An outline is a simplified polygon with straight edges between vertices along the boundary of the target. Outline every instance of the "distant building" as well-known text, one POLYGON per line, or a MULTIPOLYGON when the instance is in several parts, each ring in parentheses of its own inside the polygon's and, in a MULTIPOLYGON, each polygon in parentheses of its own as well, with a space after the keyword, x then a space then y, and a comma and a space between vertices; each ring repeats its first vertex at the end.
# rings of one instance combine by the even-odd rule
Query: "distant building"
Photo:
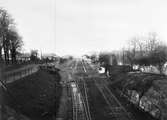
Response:
POLYGON ((42 59, 55 60, 57 60, 59 57, 55 54, 42 54, 41 56, 41 60, 42 59))
POLYGON ((29 53, 21 53, 23 54, 18 54, 16 57, 17 60, 20 61, 30 61, 31 54, 29 53))

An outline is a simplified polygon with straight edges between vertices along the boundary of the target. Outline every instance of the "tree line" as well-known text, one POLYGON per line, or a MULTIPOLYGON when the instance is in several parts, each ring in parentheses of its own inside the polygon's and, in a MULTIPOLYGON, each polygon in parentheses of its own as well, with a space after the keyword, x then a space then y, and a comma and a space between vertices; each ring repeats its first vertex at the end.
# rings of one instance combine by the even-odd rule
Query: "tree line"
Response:
POLYGON ((11 60, 12 63, 16 63, 17 59, 17 55, 20 53, 21 49, 21 48, 23 45, 22 37, 19 34, 16 28, 16 25, 13 18, 12 17, 8 12, 8 11, 2 8, 0 8, 0 60, 6 62, 4 63, 9 64, 11 60))
POLYGON ((107 66, 111 64, 114 65, 118 65, 116 64, 120 63, 123 65, 130 65, 132 68, 134 65, 138 65, 140 70, 141 67, 150 66, 154 66, 159 70, 160 74, 163 74, 163 72, 166 68, 167 69, 165 66, 165 63, 167 63, 167 45, 161 40, 160 39, 157 33, 153 32, 151 32, 146 35, 142 36, 136 36, 129 40, 126 45, 122 50, 113 52, 114 51, 108 52, 102 52, 97 55, 93 54, 89 56, 85 54, 86 58, 91 59, 94 63, 95 61, 104 66, 107 66))
POLYGON ((150 66, 151 65, 156 67, 159 71, 162 74, 164 70, 164 66, 167 61, 167 45, 162 41, 160 39, 157 33, 153 32, 151 33, 147 34, 149 35, 133 37, 128 43, 128 47, 125 49, 123 49, 122 53, 123 63, 126 64, 130 64, 131 66, 135 65, 139 65, 139 67, 148 66, 150 66))

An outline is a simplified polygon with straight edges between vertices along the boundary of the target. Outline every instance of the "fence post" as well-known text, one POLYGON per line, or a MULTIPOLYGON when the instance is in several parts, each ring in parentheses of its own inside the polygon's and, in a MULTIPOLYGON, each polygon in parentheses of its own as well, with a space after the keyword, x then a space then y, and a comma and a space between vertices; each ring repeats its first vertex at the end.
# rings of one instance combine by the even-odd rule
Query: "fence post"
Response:
POLYGON ((22 71, 20 71, 20 77, 19 80, 22 76, 22 71))
POLYGON ((13 76, 15 81, 16 79, 16 75, 14 71, 13 76))

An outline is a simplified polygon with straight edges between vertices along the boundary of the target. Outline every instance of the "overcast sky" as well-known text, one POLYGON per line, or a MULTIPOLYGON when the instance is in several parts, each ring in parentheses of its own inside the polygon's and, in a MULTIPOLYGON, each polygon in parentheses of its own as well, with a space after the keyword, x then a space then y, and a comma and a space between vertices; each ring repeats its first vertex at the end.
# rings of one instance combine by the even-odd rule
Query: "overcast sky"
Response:
POLYGON ((55 22, 56 20, 55 15, 56 17, 55 10, 55 0, 0 0, 0 6, 3 7, 8 10, 8 11, 12 16, 14 18, 17 25, 17 27, 21 36, 23 37, 24 45, 25 52, 29 51, 32 49, 38 49, 39 51, 48 52, 46 53, 50 52, 54 53, 56 50, 56 45, 55 47, 56 42, 55 35, 56 31, 55 30, 55 22))
POLYGON ((19 31, 23 37, 25 43, 24 47, 26 51, 32 49, 37 49, 41 50, 45 52, 49 52, 56 53, 60 55, 70 54, 79 55, 83 54, 87 52, 96 51, 104 51, 117 50, 123 47, 128 39, 132 38, 133 36, 146 34, 149 32, 157 32, 162 40, 167 40, 167 1, 165 0, 0 0, 0 4, 4 7, 9 10, 13 17, 17 22, 19 31))

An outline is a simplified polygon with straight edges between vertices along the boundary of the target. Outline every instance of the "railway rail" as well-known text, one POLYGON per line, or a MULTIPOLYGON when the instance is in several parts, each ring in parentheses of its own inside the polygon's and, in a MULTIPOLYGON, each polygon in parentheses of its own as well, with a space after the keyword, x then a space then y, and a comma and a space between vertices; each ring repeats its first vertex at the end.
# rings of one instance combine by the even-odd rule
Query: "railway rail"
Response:
POLYGON ((73 93, 72 97, 73 109, 73 120, 91 120, 90 113, 88 111, 88 105, 86 100, 85 99, 86 96, 82 94, 82 93, 79 88, 78 85, 74 84, 76 85, 75 87, 73 86, 74 87, 72 91, 73 93))
MULTIPOLYGON (((133 120, 133 118, 130 113, 129 114, 126 110, 117 99, 113 94, 110 89, 109 89, 107 85, 107 81, 105 79, 104 81, 98 80, 98 81, 94 79, 93 79, 95 83, 95 84, 104 98, 106 102, 109 107, 111 112, 110 113, 111 117, 115 120, 133 120)), ((83 69, 86 69, 83 71, 90 71, 94 69, 87 63, 83 62, 82 61, 83 69)))
POLYGON ((85 110, 88 120, 91 120, 91 115, 89 105, 88 97, 87 92, 88 92, 87 87, 85 82, 82 78, 77 82, 78 88, 80 91, 81 92, 85 107, 85 110))
POLYGON ((105 100, 111 111, 110 115, 113 116, 114 119, 117 120, 133 120, 132 116, 130 115, 131 114, 126 111, 126 110, 117 99, 112 93, 107 86, 103 85, 101 85, 105 83, 101 83, 99 84, 95 79, 95 83, 97 87, 103 96, 105 100))
MULTIPOLYGON (((73 104, 72 108, 73 106, 72 111, 73 115, 72 119, 75 120, 91 120, 91 117, 89 107, 87 93, 87 89, 85 83, 84 84, 82 80, 75 80, 71 83, 72 97, 72 104, 73 104)), ((75 65, 71 65, 75 67, 73 67, 73 72, 71 73, 74 73, 76 69, 77 69, 81 66, 79 66, 77 61, 76 60, 75 65)))

